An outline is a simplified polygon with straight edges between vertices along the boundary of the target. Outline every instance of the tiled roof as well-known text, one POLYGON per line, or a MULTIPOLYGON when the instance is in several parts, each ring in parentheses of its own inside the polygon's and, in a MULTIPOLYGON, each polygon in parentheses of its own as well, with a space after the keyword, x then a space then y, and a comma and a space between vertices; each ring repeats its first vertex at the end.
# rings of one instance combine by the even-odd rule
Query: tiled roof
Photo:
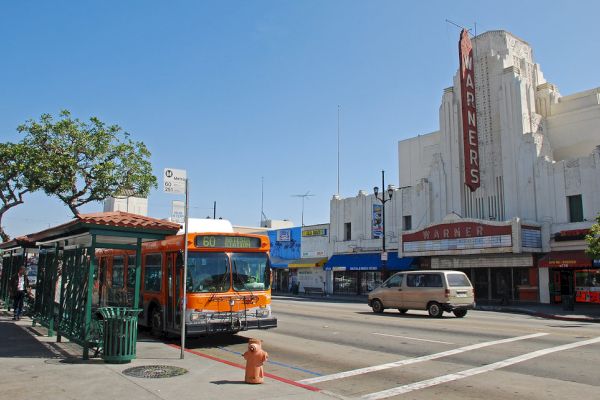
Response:
POLYGON ((131 228, 140 228, 162 230, 174 230, 176 231, 180 229, 180 225, 176 223, 171 222, 140 215, 119 211, 115 211, 113 212, 107 212, 84 214, 80 214, 76 217, 81 223, 131 228))

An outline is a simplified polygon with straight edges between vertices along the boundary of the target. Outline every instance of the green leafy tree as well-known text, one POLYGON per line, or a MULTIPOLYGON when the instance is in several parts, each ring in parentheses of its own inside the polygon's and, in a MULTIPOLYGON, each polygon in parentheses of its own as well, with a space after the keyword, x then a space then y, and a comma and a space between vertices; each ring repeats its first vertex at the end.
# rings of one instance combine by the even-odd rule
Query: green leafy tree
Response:
POLYGON ((35 155, 28 151, 26 147, 21 144, 8 143, 0 143, 0 198, 1 202, 0 209, 0 236, 3 242, 9 241, 10 237, 6 232, 2 224, 2 220, 5 213, 10 209, 24 202, 23 196, 32 190, 25 175, 26 170, 28 166, 32 162, 31 157, 35 155))
POLYGON ((585 238, 588 244, 588 248, 586 251, 587 254, 594 259, 600 259, 600 213, 596 218, 596 223, 591 226, 589 234, 585 238))
POLYGON ((26 134, 22 142, 29 150, 42 155, 37 160, 37 164, 25 173, 30 184, 43 190, 47 195, 59 198, 75 215, 79 215, 79 207, 90 202, 100 201, 125 191, 132 192, 139 196, 147 196, 151 188, 157 186, 157 179, 151 172, 150 153, 144 143, 132 141, 127 132, 117 125, 107 125, 94 116, 87 122, 72 118, 69 111, 65 110, 60 113, 60 118, 55 121, 50 114, 43 114, 38 121, 30 120, 17 128, 19 132, 26 134))

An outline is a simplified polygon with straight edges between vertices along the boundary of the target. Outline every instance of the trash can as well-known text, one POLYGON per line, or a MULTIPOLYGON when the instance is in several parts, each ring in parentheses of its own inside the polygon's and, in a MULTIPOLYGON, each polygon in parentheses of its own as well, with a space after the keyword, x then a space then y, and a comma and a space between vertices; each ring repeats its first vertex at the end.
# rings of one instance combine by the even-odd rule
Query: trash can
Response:
POLYGON ((573 311, 574 309, 574 296, 572 295, 562 295, 561 297, 563 305, 563 310, 568 311, 573 311))
POLYGON ((136 357, 137 326, 138 314, 143 310, 124 307, 103 307, 98 309, 103 318, 103 343, 102 358, 107 363, 127 363, 136 357))

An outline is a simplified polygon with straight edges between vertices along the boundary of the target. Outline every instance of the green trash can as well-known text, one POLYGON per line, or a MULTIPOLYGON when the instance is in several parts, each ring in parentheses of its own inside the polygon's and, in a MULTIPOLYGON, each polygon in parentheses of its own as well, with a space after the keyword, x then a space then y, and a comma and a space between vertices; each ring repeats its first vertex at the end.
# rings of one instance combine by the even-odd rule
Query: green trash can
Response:
POLYGON ((98 309, 103 318, 103 342, 102 359, 107 363, 127 363, 136 357, 137 327, 138 314, 143 310, 124 307, 103 307, 98 309))

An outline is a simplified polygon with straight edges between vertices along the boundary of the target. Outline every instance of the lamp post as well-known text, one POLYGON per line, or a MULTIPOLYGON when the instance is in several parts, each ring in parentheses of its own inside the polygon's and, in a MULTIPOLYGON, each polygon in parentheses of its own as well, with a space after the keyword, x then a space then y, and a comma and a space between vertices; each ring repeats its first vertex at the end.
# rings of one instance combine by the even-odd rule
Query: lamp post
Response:
POLYGON ((382 253, 381 260, 382 276, 382 280, 387 278, 386 273, 387 275, 386 267, 387 261, 385 227, 385 203, 392 199, 393 189, 390 185, 387 190, 388 198, 386 199, 384 188, 385 188, 385 173, 382 169, 382 190, 381 197, 378 196, 379 192, 379 189, 376 185, 374 188, 374 195, 377 200, 381 201, 382 205, 382 253))

